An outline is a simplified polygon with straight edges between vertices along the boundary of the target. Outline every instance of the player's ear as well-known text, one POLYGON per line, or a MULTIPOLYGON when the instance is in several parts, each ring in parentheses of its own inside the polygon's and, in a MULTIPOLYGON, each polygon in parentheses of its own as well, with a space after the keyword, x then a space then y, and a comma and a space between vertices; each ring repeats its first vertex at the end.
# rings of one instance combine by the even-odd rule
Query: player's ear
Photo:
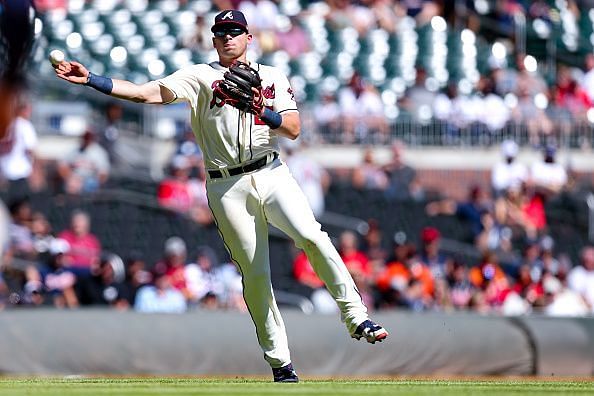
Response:
POLYGON ((247 42, 248 44, 252 42, 253 38, 253 35, 251 33, 247 33, 247 42))

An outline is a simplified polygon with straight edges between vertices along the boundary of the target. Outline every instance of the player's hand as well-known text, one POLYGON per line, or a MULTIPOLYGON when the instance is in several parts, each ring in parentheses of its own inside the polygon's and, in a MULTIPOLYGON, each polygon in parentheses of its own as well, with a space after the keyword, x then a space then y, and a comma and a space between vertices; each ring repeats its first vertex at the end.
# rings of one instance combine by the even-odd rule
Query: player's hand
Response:
POLYGON ((265 108, 264 103, 264 99, 261 87, 260 89, 253 87, 251 89, 254 95, 252 108, 252 112, 258 116, 261 116, 263 113, 265 108))
POLYGON ((84 84, 88 81, 89 72, 86 67, 79 63, 74 61, 63 61, 58 64, 54 66, 55 71, 57 76, 60 78, 75 84, 84 84))

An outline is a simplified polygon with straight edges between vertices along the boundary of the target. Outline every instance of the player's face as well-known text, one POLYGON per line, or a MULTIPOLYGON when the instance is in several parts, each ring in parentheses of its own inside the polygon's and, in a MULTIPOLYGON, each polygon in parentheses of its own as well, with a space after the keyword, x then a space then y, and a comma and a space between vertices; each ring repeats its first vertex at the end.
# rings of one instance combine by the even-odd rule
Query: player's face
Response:
POLYGON ((244 59, 248 44, 252 41, 252 35, 240 29, 229 28, 215 33, 213 39, 213 45, 217 52, 221 61, 226 62, 230 62, 236 59, 244 59))

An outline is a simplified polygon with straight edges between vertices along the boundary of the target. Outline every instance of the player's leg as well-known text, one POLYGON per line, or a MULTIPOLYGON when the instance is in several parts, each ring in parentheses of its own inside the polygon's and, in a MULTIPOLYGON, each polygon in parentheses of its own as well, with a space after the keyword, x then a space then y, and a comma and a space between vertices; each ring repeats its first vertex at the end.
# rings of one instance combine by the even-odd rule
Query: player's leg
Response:
POLYGON ((209 182, 207 186, 208 201, 218 228, 232 259, 239 267, 243 280, 243 294, 249 311, 256 328, 257 337, 267 362, 274 368, 285 366, 291 362, 287 339, 284 324, 272 293, 268 247, 268 227, 258 198, 249 181, 249 176, 237 179, 209 182))
POLYGON ((321 226, 315 218, 303 193, 285 165, 281 165, 273 169, 268 169, 260 172, 255 176, 257 188, 267 191, 264 195, 266 216, 269 222, 289 235, 295 242, 296 246, 304 250, 317 274, 324 283, 338 305, 349 332, 353 334, 361 323, 368 319, 367 310, 363 303, 352 278, 333 244, 327 234, 321 230, 321 226), (262 179, 263 183, 258 182, 259 176, 270 175, 262 179))

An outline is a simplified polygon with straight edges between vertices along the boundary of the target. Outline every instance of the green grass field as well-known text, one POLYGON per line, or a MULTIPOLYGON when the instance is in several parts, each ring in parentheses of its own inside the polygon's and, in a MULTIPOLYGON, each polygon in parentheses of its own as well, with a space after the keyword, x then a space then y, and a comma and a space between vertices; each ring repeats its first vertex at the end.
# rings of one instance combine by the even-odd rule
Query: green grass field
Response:
POLYGON ((378 395, 541 395, 594 394, 594 380, 532 380, 528 379, 466 380, 423 380, 419 379, 369 380, 305 380, 297 384, 276 384, 267 379, 214 379, 162 378, 106 378, 68 379, 48 378, 12 379, 2 378, 0 382, 0 395, 135 395, 300 395, 330 396, 339 395, 367 396, 378 395))

